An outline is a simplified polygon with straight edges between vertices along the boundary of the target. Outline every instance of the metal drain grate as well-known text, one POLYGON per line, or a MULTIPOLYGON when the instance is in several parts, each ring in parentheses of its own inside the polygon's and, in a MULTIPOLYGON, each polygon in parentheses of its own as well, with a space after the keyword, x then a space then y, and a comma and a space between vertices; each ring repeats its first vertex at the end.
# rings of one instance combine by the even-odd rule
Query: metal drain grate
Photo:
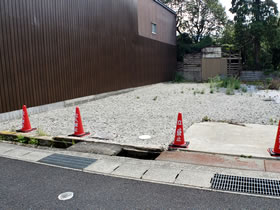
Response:
POLYGON ((96 159, 84 158, 80 157, 72 156, 57 154, 53 154, 51 155, 46 157, 38 161, 40 162, 49 164, 54 165, 71 168, 78 169, 83 169, 85 168, 96 161, 96 159))
POLYGON ((211 188, 214 189, 222 190, 239 192, 255 194, 274 196, 280 196, 280 180, 261 179, 257 178, 244 177, 219 174, 215 174, 213 178, 212 178, 210 182, 211 184, 211 188))

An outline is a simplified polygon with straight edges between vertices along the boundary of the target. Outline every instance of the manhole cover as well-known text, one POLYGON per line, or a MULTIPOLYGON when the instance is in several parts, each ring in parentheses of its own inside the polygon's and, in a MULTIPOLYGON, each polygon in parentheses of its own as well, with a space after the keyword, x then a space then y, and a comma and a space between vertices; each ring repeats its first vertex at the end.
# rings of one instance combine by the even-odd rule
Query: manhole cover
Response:
POLYGON ((139 139, 144 140, 152 139, 151 138, 151 136, 149 135, 143 135, 139 136, 139 139))
POLYGON ((73 198, 74 194, 73 192, 63 192, 65 193, 61 193, 58 197, 58 199, 63 201, 68 200, 72 198, 73 198))
POLYGON ((211 180, 211 188, 214 189, 229 191, 241 192, 246 193, 256 194, 274 196, 280 196, 280 180, 277 180, 263 179, 247 177, 235 176, 219 174, 215 174, 213 178, 211 180))

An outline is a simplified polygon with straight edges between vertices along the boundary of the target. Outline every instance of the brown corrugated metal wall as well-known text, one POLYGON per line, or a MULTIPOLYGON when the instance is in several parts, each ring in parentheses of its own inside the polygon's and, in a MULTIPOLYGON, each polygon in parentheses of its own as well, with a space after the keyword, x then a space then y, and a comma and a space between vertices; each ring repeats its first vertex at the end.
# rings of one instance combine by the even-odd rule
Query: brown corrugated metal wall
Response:
POLYGON ((176 50, 174 46, 151 40, 138 35, 137 9, 137 0, 0 0, 0 113, 17 110, 24 104, 30 107, 115 90, 171 80, 176 67, 176 50))

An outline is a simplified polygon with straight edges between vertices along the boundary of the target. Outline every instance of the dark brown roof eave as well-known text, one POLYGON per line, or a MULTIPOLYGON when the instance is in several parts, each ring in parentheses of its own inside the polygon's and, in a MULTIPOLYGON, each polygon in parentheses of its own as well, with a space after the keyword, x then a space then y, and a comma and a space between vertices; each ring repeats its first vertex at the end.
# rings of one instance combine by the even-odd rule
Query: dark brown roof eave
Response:
POLYGON ((176 15, 176 12, 164 4, 159 0, 155 0, 153 1, 157 3, 173 14, 176 15))

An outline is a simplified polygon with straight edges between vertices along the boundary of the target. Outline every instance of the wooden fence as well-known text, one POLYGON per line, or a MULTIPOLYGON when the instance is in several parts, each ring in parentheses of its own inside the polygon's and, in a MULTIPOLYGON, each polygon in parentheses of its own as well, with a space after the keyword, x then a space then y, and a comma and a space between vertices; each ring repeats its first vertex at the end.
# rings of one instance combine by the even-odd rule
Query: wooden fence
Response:
POLYGON ((29 107, 51 103, 99 93, 171 80, 176 67, 176 50, 174 46, 145 38, 138 35, 137 0, 0 0, 0 113, 20 109, 24 103, 29 107))

